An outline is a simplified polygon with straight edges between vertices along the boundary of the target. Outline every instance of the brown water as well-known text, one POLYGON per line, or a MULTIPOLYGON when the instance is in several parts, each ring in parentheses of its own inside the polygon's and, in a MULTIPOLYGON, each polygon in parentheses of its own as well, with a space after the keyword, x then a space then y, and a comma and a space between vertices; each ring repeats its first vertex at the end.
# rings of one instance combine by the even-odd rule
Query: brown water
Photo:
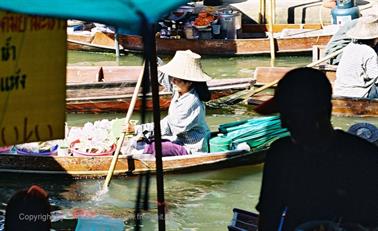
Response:
MULTIPOLYGON (((167 230, 226 230, 232 216, 232 209, 236 207, 253 211, 257 201, 261 183, 262 165, 257 166, 248 166, 188 174, 165 175, 165 198, 168 206, 166 224, 167 230)), ((58 212, 54 212, 54 219, 64 219, 63 221, 54 223, 54 226, 68 228, 74 225, 70 220, 83 211, 90 215, 105 215, 120 218, 126 220, 131 219, 135 202, 138 177, 132 177, 116 179, 112 181, 108 192, 100 197, 96 196, 103 184, 104 179, 90 180, 77 180, 60 178, 49 176, 39 176, 35 177, 23 176, 4 176, 0 176, 0 203, 5 203, 15 191, 26 187, 31 184, 40 184, 50 193, 51 203, 58 212)), ((249 77, 256 66, 270 66, 270 60, 268 56, 249 56, 237 58, 214 58, 204 57, 202 63, 205 70, 209 75, 219 77, 249 77)), ((70 52, 68 57, 69 65, 116 65, 115 55, 77 52, 70 52)), ((216 111, 208 111, 207 120, 212 130, 217 129, 218 124, 250 118, 253 114, 244 107, 236 107, 230 112, 224 113, 220 110, 216 111)), ((157 230, 156 209, 156 184, 153 176, 151 183, 150 192, 150 200, 151 210, 143 215, 143 230, 157 230)), ((81 125, 88 121, 92 121, 104 118, 112 119, 124 117, 124 114, 105 114, 101 115, 67 114, 68 125, 81 125)), ((276 66, 301 66, 311 62, 310 57, 294 56, 292 57, 277 57, 276 66)), ((332 120, 335 127, 346 129, 351 125, 357 122, 370 122, 378 126, 378 119, 369 119, 334 117, 332 120)), ((133 55, 121 57, 119 63, 123 65, 140 65, 141 57, 133 55)), ((127 230, 132 230, 132 223, 127 224, 127 230)), ((4 209, 5 204, 0 204, 0 210, 4 209)), ((139 115, 135 112, 134 119, 138 119, 139 115)), ((1 222, 2 212, 0 212, 0 224, 1 222)), ((162 58, 167 61, 168 56, 162 58)))

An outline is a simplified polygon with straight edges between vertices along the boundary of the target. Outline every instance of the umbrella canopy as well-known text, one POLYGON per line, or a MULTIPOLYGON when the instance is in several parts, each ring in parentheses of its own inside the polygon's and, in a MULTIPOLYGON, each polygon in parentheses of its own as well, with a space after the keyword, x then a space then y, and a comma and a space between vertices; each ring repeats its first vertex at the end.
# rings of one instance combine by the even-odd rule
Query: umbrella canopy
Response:
POLYGON ((64 19, 76 19, 86 21, 97 22, 116 27, 122 28, 122 30, 131 33, 141 33, 140 28, 142 17, 143 14, 148 23, 153 23, 155 22, 166 13, 174 9, 187 2, 186 0, 166 0, 162 1, 140 0, 0 0, 0 9, 17 12, 20 13, 53 17, 64 19))

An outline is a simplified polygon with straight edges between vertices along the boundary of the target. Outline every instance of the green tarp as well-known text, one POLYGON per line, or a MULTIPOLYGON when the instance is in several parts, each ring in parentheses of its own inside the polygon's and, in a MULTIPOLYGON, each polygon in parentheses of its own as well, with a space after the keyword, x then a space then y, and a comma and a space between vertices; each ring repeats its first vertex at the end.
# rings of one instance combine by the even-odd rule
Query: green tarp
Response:
POLYGON ((145 16, 148 23, 154 23, 161 17, 168 12, 177 8, 187 2, 186 0, 164 0, 160 1, 156 0, 0 0, 0 9, 21 13, 28 14, 55 17, 63 19, 74 19, 93 22, 97 22, 112 26, 118 27, 125 31, 135 34, 136 33, 140 33, 141 15, 145 16))
POLYGON ((272 116, 268 117, 251 118, 252 119, 222 124, 219 127, 219 131, 222 133, 218 136, 210 139, 210 151, 213 152, 220 151, 224 151, 234 149, 240 144, 245 143, 249 146, 251 150, 255 151, 260 150, 266 148, 275 140, 279 138, 284 137, 289 135, 287 129, 281 127, 281 123, 278 116, 272 116))

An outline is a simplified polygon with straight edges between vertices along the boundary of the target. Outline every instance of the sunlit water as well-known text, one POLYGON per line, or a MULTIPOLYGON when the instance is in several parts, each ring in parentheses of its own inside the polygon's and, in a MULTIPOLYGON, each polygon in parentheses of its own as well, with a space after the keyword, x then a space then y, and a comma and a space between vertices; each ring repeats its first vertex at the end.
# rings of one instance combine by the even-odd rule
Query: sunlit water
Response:
MULTIPOLYGON (((164 179, 167 208, 166 223, 167 230, 226 230, 232 216, 232 209, 236 207, 253 211, 258 199, 261 181, 262 165, 256 166, 246 166, 213 171, 171 175, 166 175, 164 179)), ((126 230, 132 230, 133 211, 135 206, 138 177, 130 177, 113 179, 107 192, 99 195, 104 179, 88 179, 78 180, 49 176, 21 176, 3 175, 0 179, 0 225, 4 218, 5 204, 12 194, 33 184, 39 184, 49 192, 53 210, 54 230, 71 230, 75 225, 75 218, 80 215, 91 216, 103 215, 122 219, 126 221, 126 230)), ((209 75, 219 78, 224 77, 249 77, 256 66, 270 66, 270 60, 268 56, 248 56, 239 58, 214 58, 204 57, 202 63, 205 70, 209 75)), ((76 52, 70 52, 68 57, 69 65, 133 65, 140 65, 141 57, 134 55, 122 56, 117 64, 114 55, 76 52)), ((212 130, 216 130, 219 124, 233 121, 246 119, 256 115, 245 107, 235 107, 225 113, 221 110, 213 111, 208 111, 207 120, 212 130)), ((155 175, 151 179, 149 198, 150 210, 143 214, 143 230, 157 230, 156 188, 155 175)), ((123 118, 125 114, 104 114, 100 115, 68 114, 67 121, 70 126, 82 126, 85 122, 103 119, 123 118)), ((378 119, 371 119, 334 117, 332 120, 335 127, 346 129, 353 124, 359 122, 368 122, 378 125, 378 119)), ((278 57, 275 66, 301 66, 311 62, 310 57, 294 56, 292 57, 278 57)), ((139 113, 134 113, 133 119, 139 119, 139 113)), ((151 120, 151 114, 148 114, 146 120, 151 120)), ((167 62, 170 57, 162 57, 167 62)))

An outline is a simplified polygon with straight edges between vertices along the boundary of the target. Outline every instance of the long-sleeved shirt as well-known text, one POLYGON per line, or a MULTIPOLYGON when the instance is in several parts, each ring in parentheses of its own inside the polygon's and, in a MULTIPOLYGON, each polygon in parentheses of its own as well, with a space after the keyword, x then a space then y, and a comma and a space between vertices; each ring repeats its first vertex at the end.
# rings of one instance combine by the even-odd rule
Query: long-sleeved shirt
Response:
MULTIPOLYGON (((199 151, 208 152, 208 140, 210 136, 210 131, 206 122, 205 117, 206 116, 204 103, 199 98, 197 93, 193 88, 190 91, 180 96, 178 92, 174 92, 169 108, 167 116, 160 121, 162 137, 176 143, 181 144, 190 152, 195 151, 199 151)), ((154 123, 148 123, 136 126, 136 133, 139 134, 145 131, 153 131, 154 127, 154 123)))
POLYGON ((374 49, 367 45, 356 44, 354 43, 350 43, 345 47, 339 64, 336 73, 336 79, 334 87, 334 95, 338 96, 357 97, 367 97, 369 91, 374 84, 378 84, 378 58, 377 54, 374 49))
MULTIPOLYGON (((349 30, 357 23, 358 19, 355 19, 344 23, 346 24, 340 26, 339 30, 334 34, 328 43, 325 49, 325 56, 326 56, 335 52, 343 48, 353 41, 352 40, 346 33, 349 30)), ((337 65, 339 62, 342 55, 343 54, 340 54, 335 57, 330 59, 329 63, 333 65, 337 65)))

